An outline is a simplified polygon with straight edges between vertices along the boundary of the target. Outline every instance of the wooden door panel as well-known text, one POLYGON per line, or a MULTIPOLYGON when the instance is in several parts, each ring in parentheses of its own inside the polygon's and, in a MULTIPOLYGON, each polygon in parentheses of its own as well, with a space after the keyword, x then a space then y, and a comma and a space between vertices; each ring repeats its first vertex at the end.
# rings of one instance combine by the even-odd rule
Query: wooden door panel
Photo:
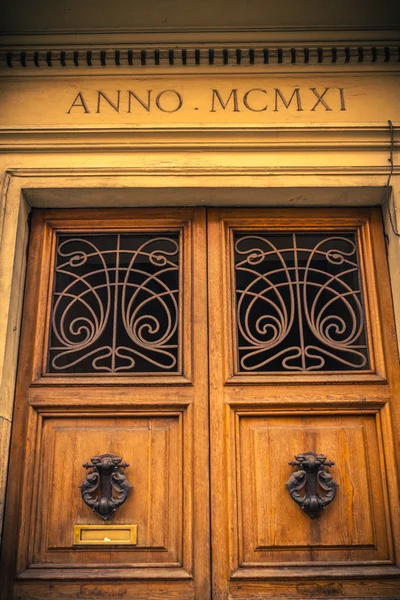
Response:
POLYGON ((377 426, 375 415, 291 416, 242 415, 238 413, 237 419, 239 451, 237 467, 239 486, 239 532, 240 566, 279 563, 311 563, 318 561, 337 564, 342 561, 390 561, 387 526, 388 516, 385 496, 384 463, 379 451, 377 426), (291 498, 285 486, 293 470, 287 463, 305 450, 324 454, 336 464, 329 470, 338 485, 337 496, 318 519, 311 520, 291 498))
POLYGON ((38 461, 41 466, 37 497, 37 525, 32 523, 36 551, 33 562, 47 564, 77 562, 81 565, 93 563, 106 563, 165 564, 180 566, 182 559, 182 445, 179 417, 126 417, 120 418, 91 416, 70 418, 54 417, 44 419, 40 455, 38 461), (113 546, 95 547, 80 546, 77 553, 74 544, 74 525, 99 525, 99 518, 82 500, 79 487, 86 475, 83 465, 93 456, 97 456, 106 452, 119 455, 130 464, 125 474, 134 487, 127 502, 120 507, 112 521, 112 525, 133 524, 138 526, 138 544, 127 549, 113 546))
POLYGON ((214 600, 260 598, 365 597, 393 598, 400 585, 398 478, 393 452, 393 413, 398 415, 399 377, 392 312, 387 299, 390 295, 380 212, 376 210, 209 209, 209 257, 210 376, 213 556, 214 600), (317 518, 311 519, 291 497, 285 485, 294 470, 287 463, 303 452, 321 453, 336 464, 328 469, 338 484, 335 498, 317 518))
POLYGON ((10 471, 2 562, 2 597, 28 600, 88 597, 160 598, 160 594, 181 599, 210 598, 208 432, 206 230, 204 209, 157 209, 56 211, 36 211, 33 218, 13 436, 11 464, 18 466, 10 471), (79 487, 88 473, 82 465, 105 452, 121 456, 130 466, 124 471, 134 488, 108 523, 84 504, 79 487), (74 526, 107 526, 120 525, 137 526, 137 544, 116 545, 102 538, 100 545, 74 544, 74 526))

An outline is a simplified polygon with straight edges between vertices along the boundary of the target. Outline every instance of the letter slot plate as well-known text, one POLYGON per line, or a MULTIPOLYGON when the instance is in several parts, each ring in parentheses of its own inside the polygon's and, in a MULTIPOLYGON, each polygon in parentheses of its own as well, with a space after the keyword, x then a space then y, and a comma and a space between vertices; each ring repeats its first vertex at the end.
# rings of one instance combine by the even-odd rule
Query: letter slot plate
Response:
POLYGON ((137 525, 110 525, 106 526, 98 525, 74 525, 74 545, 137 545, 137 525))

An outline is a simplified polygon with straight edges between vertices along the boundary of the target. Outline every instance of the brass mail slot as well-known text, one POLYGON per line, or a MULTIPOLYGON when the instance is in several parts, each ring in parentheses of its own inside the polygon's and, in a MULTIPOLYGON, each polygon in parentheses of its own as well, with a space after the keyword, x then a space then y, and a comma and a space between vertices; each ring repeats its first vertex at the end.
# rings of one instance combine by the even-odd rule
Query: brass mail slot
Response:
POLYGON ((74 545, 137 545, 137 525, 111 525, 107 526, 95 525, 76 525, 74 528, 74 545))

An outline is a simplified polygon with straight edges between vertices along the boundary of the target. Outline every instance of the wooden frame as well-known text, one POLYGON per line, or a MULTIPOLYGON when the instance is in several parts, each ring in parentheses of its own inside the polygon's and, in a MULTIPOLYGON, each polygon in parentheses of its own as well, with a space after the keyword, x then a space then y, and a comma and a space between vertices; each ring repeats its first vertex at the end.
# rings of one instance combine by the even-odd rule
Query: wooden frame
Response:
POLYGON ((284 383, 322 383, 330 380, 348 382, 376 381, 385 382, 386 376, 382 345, 382 335, 377 302, 376 282, 371 253, 371 236, 369 220, 370 210, 348 210, 345 214, 339 209, 331 209, 329 213, 312 209, 297 210, 289 216, 290 211, 269 211, 264 218, 262 211, 253 210, 254 217, 248 219, 242 217, 244 210, 235 209, 231 212, 226 211, 223 218, 224 240, 224 249, 227 267, 226 278, 228 289, 227 293, 229 297, 226 301, 228 307, 231 326, 225 325, 230 334, 228 363, 226 367, 227 381, 233 385, 252 382, 256 384, 272 383, 280 381, 284 383), (340 231, 356 233, 360 260, 361 279, 363 287, 364 307, 371 368, 360 372, 332 372, 301 374, 279 372, 268 374, 238 372, 236 353, 237 340, 234 333, 236 329, 234 277, 233 250, 233 234, 238 231, 256 231, 262 229, 269 232, 283 232, 288 231, 299 232, 340 231))
POLYGON ((88 375, 75 376, 76 381, 72 382, 72 376, 46 372, 50 316, 54 271, 55 241, 57 233, 76 233, 84 231, 90 233, 126 232, 145 233, 152 231, 170 231, 179 232, 181 240, 185 231, 185 242, 182 246, 182 254, 180 275, 182 288, 190 289, 193 284, 190 266, 192 262, 191 249, 191 221, 186 219, 184 209, 175 209, 176 217, 165 217, 165 211, 158 209, 149 210, 143 209, 136 209, 137 218, 133 221, 129 219, 129 212, 125 211, 126 217, 121 219, 121 211, 104 209, 93 210, 75 210, 72 219, 60 218, 60 213, 56 211, 48 211, 44 217, 43 254, 42 261, 43 277, 37 322, 39 340, 44 340, 35 349, 32 374, 32 385, 69 385, 79 383, 80 385, 99 384, 127 385, 138 384, 158 384, 161 377, 165 384, 179 383, 184 386, 190 384, 192 370, 190 349, 191 345, 191 305, 187 297, 181 294, 182 302, 180 308, 182 326, 180 334, 181 373, 176 374, 162 373, 155 375, 147 374, 132 374, 128 375, 116 374, 110 376, 88 375), (50 270, 46 267, 50 259, 50 270))

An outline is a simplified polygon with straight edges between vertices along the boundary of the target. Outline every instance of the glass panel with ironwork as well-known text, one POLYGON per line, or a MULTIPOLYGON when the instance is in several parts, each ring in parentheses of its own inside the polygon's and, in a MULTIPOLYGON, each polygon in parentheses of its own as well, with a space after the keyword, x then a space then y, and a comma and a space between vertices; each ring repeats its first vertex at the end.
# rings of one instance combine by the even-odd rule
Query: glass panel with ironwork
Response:
POLYGON ((234 232, 234 260, 237 332, 237 359, 239 372, 332 372, 369 370, 369 363, 360 270, 356 236, 353 232, 337 233, 300 233, 234 232))
POLYGON ((138 374, 178 373, 181 369, 179 344, 180 252, 179 232, 168 232, 163 234, 131 233, 112 233, 68 235, 59 234, 57 238, 53 296, 51 316, 48 361, 48 371, 52 373, 101 374, 125 373, 138 374))

